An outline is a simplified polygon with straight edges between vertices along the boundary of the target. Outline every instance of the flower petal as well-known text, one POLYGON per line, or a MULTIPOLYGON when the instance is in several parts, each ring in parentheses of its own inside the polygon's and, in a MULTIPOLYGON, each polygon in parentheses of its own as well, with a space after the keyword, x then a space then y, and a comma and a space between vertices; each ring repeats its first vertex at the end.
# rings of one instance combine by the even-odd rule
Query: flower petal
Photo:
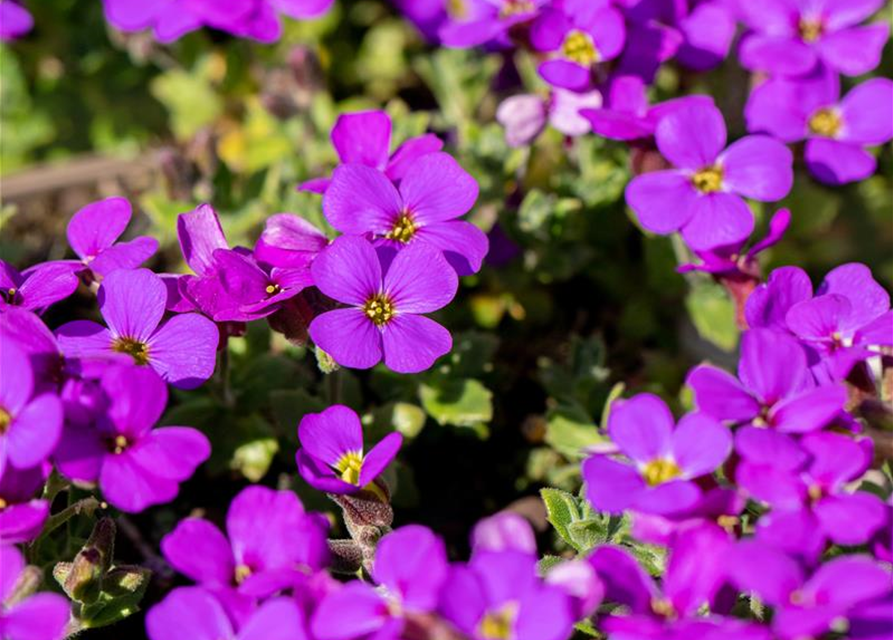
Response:
POLYGON ((159 277, 147 269, 138 269, 131 271, 121 270, 110 273, 103 281, 98 293, 98 299, 100 310, 109 327, 112 336, 130 339, 146 343, 164 315, 167 295, 167 289, 159 277))
POLYGON ((67 358, 107 358, 113 354, 112 347, 112 337, 108 329, 97 323, 85 320, 76 320, 67 323, 56 329, 56 337, 60 348, 67 358))
POLYGON ((351 640, 355 638, 365 637, 381 629, 388 622, 389 616, 387 603, 369 584, 353 580, 339 590, 329 595, 319 603, 314 613, 311 625, 312 636, 320 640, 351 640))
POLYGON ((448 264, 441 251, 425 242, 412 242, 397 253, 386 273, 383 286, 384 292, 389 295, 398 314, 411 314, 432 312, 445 306, 454 298, 458 287, 458 279, 455 272, 448 264))
POLYGON ((316 286, 326 295, 340 302, 360 306, 366 303, 370 297, 379 292, 382 286, 382 272, 379 259, 372 245, 364 238, 348 236, 341 236, 325 249, 312 263, 311 270, 316 286))
POLYGON ((323 210, 328 221, 334 228, 346 234, 357 235, 372 233, 383 235, 391 230, 396 220, 404 209, 404 204, 397 190, 386 176, 379 170, 360 164, 345 164, 336 168, 323 198, 323 210))
POLYGON ((423 156, 409 168, 401 181, 399 189, 405 207, 421 225, 454 219, 468 212, 477 200, 479 188, 475 179, 468 173, 448 154, 440 152, 423 156))
POLYGON ((800 41, 786 36, 779 36, 752 34, 742 40, 739 50, 739 59, 742 66, 750 71, 762 71, 772 75, 791 76, 800 76, 809 72, 815 67, 817 60, 816 55, 812 49, 800 41))
POLYGON ((732 449, 732 438, 730 430, 704 414, 694 413, 683 416, 673 434, 672 450, 675 461, 687 478, 694 478, 712 473, 725 461, 732 449))
POLYGON ((380 475, 396 456, 402 444, 403 439, 401 434, 397 433, 391 433, 386 436, 367 453, 364 457, 361 469, 359 481, 359 486, 364 486, 371 482, 380 475))
POLYGON ((735 377, 728 373, 715 367, 703 365, 691 371, 688 376, 687 383, 694 391, 695 403, 698 409, 720 420, 744 421, 756 417, 760 411, 760 405, 735 377))
POLYGON ((886 511, 882 502, 877 496, 863 492, 859 492, 849 495, 831 496, 824 498, 814 505, 813 510, 824 532, 834 543, 845 546, 855 546, 867 543, 871 538, 886 522, 886 511))
POLYGON ((745 314, 749 326, 770 328, 780 331, 787 331, 786 315, 789 309, 797 303, 811 299, 813 294, 812 284, 807 273, 798 267, 783 267, 773 271, 766 282, 755 289, 746 303, 745 314))
POLYGON ((313 319, 309 328, 309 333, 314 343, 330 355, 339 365, 357 369, 368 369, 382 360, 382 334, 360 309, 337 309, 322 314, 313 319))
POLYGON ((213 268, 213 252, 217 249, 227 249, 228 245, 216 211, 208 204, 202 204, 191 212, 180 214, 177 221, 177 231, 182 253, 188 265, 198 276, 203 276, 213 268))
POLYGON ((363 452, 362 426, 356 413, 344 405, 334 405, 320 413, 304 415, 298 427, 298 437, 302 447, 308 454, 332 466, 336 465, 340 458, 349 452, 363 452))
POLYGON ((443 147, 443 141, 434 134, 425 134, 420 136, 409 138, 396 149, 389 161, 385 173, 392 182, 400 182, 408 170, 422 156, 440 151, 443 147))
POLYGON ((305 452, 303 448, 296 453, 296 462, 300 476, 312 487, 320 491, 336 494, 348 494, 358 492, 360 487, 347 483, 340 479, 330 467, 305 452))
POLYGON ((806 452, 802 449, 794 438, 786 434, 770 429, 744 426, 735 433, 735 448, 738 454, 749 462, 760 465, 771 465, 779 469, 792 471, 800 468, 807 458, 806 452))
POLYGON ((792 592, 802 585, 804 575, 801 569, 794 560, 782 552, 754 541, 748 541, 737 544, 729 554, 729 571, 732 581, 742 590, 755 592, 768 603, 774 605, 787 604, 792 592))
POLYGON ((596 455, 583 462, 582 467, 582 473, 586 486, 586 497, 595 509, 614 514, 619 514, 633 505, 638 495, 645 490, 645 483, 635 468, 611 459, 606 456, 596 455))
POLYGON ((181 640, 186 637, 192 640, 216 640, 233 637, 233 629, 224 609, 212 595, 201 588, 191 587, 175 589, 160 603, 151 608, 146 616, 146 628, 150 640, 181 640))
POLYGON ((30 310, 41 310, 71 295, 77 288, 79 281, 71 265, 58 262, 49 262, 37 266, 27 271, 27 277, 19 290, 23 300, 23 307, 30 310))
POLYGON ((741 342, 741 357, 739 363, 739 377, 746 387, 756 394, 764 405, 771 406, 803 387, 808 380, 809 373, 807 367, 806 354, 798 341, 788 335, 767 329, 753 329, 743 334, 741 342))
POLYGON ((696 170, 712 165, 726 144, 727 135, 725 123, 721 112, 713 105, 698 103, 686 105, 666 115, 657 126, 656 141, 661 154, 677 167, 696 170))
POLYGON ((127 199, 119 197, 112 197, 86 205, 74 214, 69 222, 67 229, 67 236, 69 244, 78 256, 83 259, 96 257, 104 250, 112 246, 123 233, 129 224, 132 213, 131 205, 127 199))
POLYGON ((222 585, 229 585, 233 578, 235 568, 229 542, 216 526, 201 518, 190 517, 179 522, 175 529, 161 540, 161 549, 165 559, 180 573, 197 582, 222 585))
POLYGON ((856 76, 870 72, 879 66, 884 47, 889 37, 889 25, 882 23, 845 29, 825 35, 819 42, 819 54, 825 63, 845 75, 856 76))
POLYGON ((167 503, 175 498, 179 490, 178 483, 155 475, 148 469, 137 463, 127 450, 117 455, 109 455, 105 457, 100 474, 99 483, 104 497, 111 504, 121 510, 130 513, 136 513, 154 505, 167 503))
POLYGON ((398 314, 386 325, 381 335, 385 364, 392 370, 399 373, 418 373, 431 367, 437 359, 446 354, 452 349, 452 340, 450 332, 438 323, 424 316, 409 314, 398 314))
POLYGON ((388 588, 389 592, 399 594, 402 604, 418 612, 426 612, 434 610, 437 606, 441 587, 447 578, 448 570, 448 562, 445 545, 442 540, 429 529, 419 525, 409 525, 397 529, 385 536, 380 542, 376 550, 373 572, 375 582, 388 588))
POLYGON ((159 478, 181 482, 189 479, 198 467, 210 457, 211 445, 207 437, 198 430, 188 427, 164 427, 152 430, 136 445, 129 450, 131 456, 139 465, 152 471, 159 478))
POLYGON ((778 430, 785 433, 803 433, 817 430, 826 426, 840 414, 843 410, 847 400, 847 391, 842 385, 830 384, 816 387, 790 397, 775 406, 770 413, 769 418, 770 423, 778 430))
POLYGON ((693 250, 701 251, 729 245, 745 240, 754 230, 754 217, 749 207, 739 196, 727 193, 712 193, 697 197, 690 210, 692 216, 682 229, 682 235, 686 242, 693 250))
POLYGON ((840 103, 840 114, 844 124, 840 139, 866 145, 877 145, 887 143, 893 136, 893 81, 885 78, 873 78, 854 87, 840 103))
POLYGON ((159 245, 156 239, 144 235, 127 242, 122 242, 104 250, 93 260, 89 264, 89 268, 93 273, 103 277, 118 269, 136 269, 157 251, 159 245))
POLYGON ((0 347, 0 370, 5 372, 0 378, 0 405, 14 417, 25 407, 32 394, 34 383, 34 377, 31 363, 25 351, 20 348, 16 342, 4 339, 0 347))
POLYGON ((331 132, 331 139, 342 164, 357 163, 383 171, 387 163, 390 150, 391 126, 391 119, 384 111, 366 111, 364 112, 347 113, 339 116, 331 132))
POLYGON ((459 276, 469 275, 478 272, 489 249, 489 241, 487 235, 475 225, 465 221, 450 221, 426 226, 421 228, 417 233, 418 239, 433 245, 443 252, 444 256, 459 276))
POLYGON ((17 640, 62 640, 66 635, 66 630, 70 617, 70 605, 65 597, 51 593, 38 593, 11 607, 4 612, 3 619, 3 632, 5 637, 17 640))
POLYGON ((831 185, 839 185, 862 180, 874 174, 876 167, 876 159, 857 144, 823 138, 812 138, 807 141, 805 149, 805 160, 810 172, 818 181, 831 185))
POLYGON ((753 135, 741 139, 732 144, 720 157, 723 168, 723 183, 737 193, 749 198, 761 201, 774 201, 783 199, 790 191, 793 184, 793 155, 787 147, 776 139, 767 136, 753 135))
POLYGON ((866 265, 858 263, 848 263, 835 268, 827 274, 817 291, 817 295, 831 294, 838 294, 847 298, 851 306, 851 312, 848 318, 846 329, 854 330, 864 326, 890 310, 890 295, 880 284, 875 281, 870 270, 866 265))
POLYGON ((302 612, 297 603, 292 599, 284 597, 278 597, 264 603, 251 617, 238 633, 238 640, 306 640, 308 636, 305 630, 305 624, 302 612))
POLYGON ((62 405, 57 396, 47 393, 34 398, 15 416, 7 431, 5 441, 6 455, 13 466, 20 468, 28 468, 38 465, 48 458, 61 438, 63 415, 62 405))
POLYGON ((626 200, 631 209, 636 213, 640 223, 646 230, 663 235, 677 231, 691 220, 694 210, 694 205, 698 198, 697 193, 688 176, 676 171, 658 171, 637 176, 626 188, 626 200), (672 207, 667 206, 668 201, 674 203, 672 207))
POLYGON ((216 364, 217 348, 220 336, 217 326, 210 320, 198 314, 190 313, 175 316, 161 325, 148 341, 149 353, 149 363, 163 379, 173 386, 184 389, 196 388, 206 381, 213 374, 216 364))
POLYGON ((608 418, 608 432, 611 439, 622 452, 636 462, 645 463, 665 456, 671 452, 674 423, 673 416, 665 403, 658 396, 648 393, 643 393, 613 405, 608 418))

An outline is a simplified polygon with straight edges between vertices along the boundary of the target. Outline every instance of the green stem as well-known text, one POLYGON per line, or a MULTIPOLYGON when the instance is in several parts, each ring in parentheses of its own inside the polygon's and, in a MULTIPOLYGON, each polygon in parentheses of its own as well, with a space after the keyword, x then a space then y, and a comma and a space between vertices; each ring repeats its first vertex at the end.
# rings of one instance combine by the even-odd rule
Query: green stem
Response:
POLYGON ((93 513, 101 506, 99 501, 91 496, 71 504, 63 510, 56 514, 49 517, 46 522, 42 531, 38 538, 30 545, 28 554, 30 562, 36 559, 42 542, 54 531, 63 525, 67 523, 74 517, 83 514, 92 517, 93 513))

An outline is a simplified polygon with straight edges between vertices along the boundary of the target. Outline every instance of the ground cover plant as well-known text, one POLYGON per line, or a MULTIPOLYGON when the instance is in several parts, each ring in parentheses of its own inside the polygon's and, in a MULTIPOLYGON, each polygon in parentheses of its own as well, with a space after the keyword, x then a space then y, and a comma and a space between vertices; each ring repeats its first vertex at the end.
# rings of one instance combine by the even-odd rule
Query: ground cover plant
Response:
POLYGON ((60 640, 68 637, 164 640, 720 640, 887 640, 893 636, 893 210, 891 6, 875 0, 0 0, 0 619, 1 640, 60 640))

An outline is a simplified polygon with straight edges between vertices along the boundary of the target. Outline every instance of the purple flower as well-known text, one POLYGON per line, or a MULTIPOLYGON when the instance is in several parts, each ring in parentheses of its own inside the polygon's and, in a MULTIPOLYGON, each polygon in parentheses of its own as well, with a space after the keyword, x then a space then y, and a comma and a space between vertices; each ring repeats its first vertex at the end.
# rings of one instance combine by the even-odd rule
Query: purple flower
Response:
POLYGON ((214 260, 215 251, 229 249, 218 215, 210 204, 201 204, 192 211, 180 214, 177 220, 177 232, 182 254, 184 259, 195 275, 170 275, 164 281, 169 290, 167 309, 178 312, 198 310, 211 317, 227 303, 228 297, 219 278, 214 260))
POLYGON ((354 638, 374 638, 378 640, 396 640, 402 636, 407 615, 430 613, 436 609, 442 586, 447 578, 448 565, 445 547, 441 539, 426 528, 418 525, 408 525, 395 530, 384 537, 377 545, 372 576, 379 589, 362 582, 352 582, 325 598, 319 605, 314 613, 311 630, 316 640, 346 640, 354 638))
POLYGON ((478 184, 451 156, 437 151, 416 160, 403 176, 398 188, 381 172, 361 164, 343 164, 336 169, 323 201, 323 210, 328 221, 336 229, 348 235, 372 235, 377 245, 399 250, 410 245, 424 244, 440 250, 462 276, 478 271, 488 248, 487 236, 470 222, 455 220, 472 209, 478 195, 478 184))
POLYGON ((723 151, 726 141, 726 129, 721 113, 715 107, 698 104, 677 109, 660 120, 656 132, 656 141, 661 154, 674 165, 675 169, 644 174, 634 179, 626 189, 627 202, 637 215, 642 226, 655 233, 664 234, 680 231, 687 244, 697 252, 740 242, 749 236, 754 226, 753 216, 742 196, 762 201, 780 200, 789 193, 793 180, 793 155, 781 142, 766 136, 750 136, 740 139, 723 151), (674 202, 673 207, 667 207, 666 202, 674 202))
POLYGON ((280 597, 269 600, 252 612, 247 620, 236 629, 223 606, 210 592, 198 587, 176 588, 163 601, 152 608, 146 616, 146 629, 150 640, 256 640, 308 640, 304 617, 297 603, 292 599, 280 597))
POLYGON ((811 174, 824 184, 839 185, 865 179, 875 172, 877 159, 865 149, 884 144, 893 139, 893 81, 883 78, 870 79, 856 86, 841 101, 839 76, 821 66, 813 75, 803 79, 776 78, 763 83, 751 94, 745 112, 749 131, 767 132, 786 142, 796 142, 806 139, 805 160, 811 174))
POLYGON ((18 2, 7 0, 0 3, 0 40, 7 41, 18 39, 30 31, 33 27, 33 19, 30 13, 22 6, 18 2))
MULTIPOLYGON (((428 134, 408 139, 391 153, 391 120, 387 113, 380 111, 365 111, 343 114, 339 116, 331 132, 331 140, 342 164, 360 164, 374 168, 386 174, 391 181, 398 183, 403 177, 408 169, 422 156, 440 151, 444 144, 436 135, 428 134)), ((303 183, 299 189, 324 194, 331 181, 329 178, 319 178, 303 183)))
POLYGON ((727 56, 736 31, 736 23, 726 0, 708 1, 696 3, 689 13, 678 20, 677 26, 684 39, 676 55, 677 62, 686 67, 698 71, 706 71, 719 65, 727 56))
POLYGON ((578 93, 557 88, 552 90, 548 99, 532 94, 525 94, 509 97, 502 102, 497 110, 496 119, 505 128, 506 142, 510 147, 526 146, 541 133, 547 122, 554 128, 567 136, 577 137, 588 133, 592 127, 580 111, 587 109, 598 109, 602 103, 602 94, 598 91, 578 93))
POLYGON ((796 561, 782 552, 754 541, 745 541, 738 544, 728 555, 729 573, 739 589, 756 592, 763 601, 776 608, 772 623, 772 631, 782 640, 822 636, 837 620, 846 619, 855 607, 889 596, 891 589, 891 573, 866 556, 845 556, 836 558, 819 567, 808 579, 796 561))
POLYGON ((18 543, 29 542, 38 536, 49 514, 50 506, 46 500, 34 498, 43 485, 48 475, 47 465, 39 465, 28 469, 5 468, 0 477, 0 539, 8 543, 18 543))
POLYGON ((77 289, 78 279, 70 265, 60 262, 49 262, 37 265, 21 273, 4 261, 0 259, 0 311, 4 311, 10 306, 18 306, 31 311, 41 312, 53 304, 68 297, 77 289))
POLYGON ((297 453, 296 460, 300 474, 308 484, 319 490, 337 494, 355 493, 366 488, 379 476, 395 457, 402 443, 402 436, 398 433, 391 433, 368 452, 364 454, 362 426, 356 413, 342 405, 335 405, 317 414, 309 414, 303 417, 298 428, 298 435, 301 446, 297 453))
POLYGON ((118 238, 123 234, 130 222, 132 213, 131 205, 125 198, 113 197, 89 204, 74 214, 67 227, 67 236, 70 245, 81 261, 93 275, 95 279, 100 280, 111 272, 118 269, 135 269, 155 253, 159 244, 153 237, 141 236, 130 241, 117 243, 118 238))
POLYGON ((210 590, 226 590, 237 587, 241 593, 254 596, 268 596, 281 588, 282 578, 296 572, 319 571, 328 561, 326 541, 328 523, 322 518, 306 512, 297 496, 290 491, 277 491, 259 486, 245 488, 232 502, 226 518, 226 536, 215 526, 206 520, 192 517, 182 520, 173 531, 162 539, 161 548, 166 559, 176 570, 210 590))
POLYGON ((195 388, 209 378, 214 371, 219 333, 213 322, 197 314, 179 314, 162 323, 167 297, 167 289, 159 277, 147 269, 139 269, 132 271, 120 270, 111 272, 103 281, 98 293, 99 307, 108 328, 91 321, 81 320, 69 322, 57 329, 58 342, 67 356, 82 357, 106 357, 111 353, 119 353, 131 356, 137 365, 148 365, 172 385, 181 388, 195 388))
POLYGON ((879 65, 883 47, 889 36, 888 24, 882 23, 863 26, 857 26, 882 7, 884 0, 737 0, 738 15, 754 33, 742 41, 739 51, 742 66, 751 70, 791 76, 807 74, 821 61, 836 71, 854 77, 869 72, 879 65))
POLYGON ((592 68, 597 64, 609 61, 618 56, 623 48, 625 37, 625 28, 623 16, 608 0, 565 0, 559 7, 544 9, 532 24, 530 36, 531 45, 537 51, 550 53, 550 58, 539 65, 539 73, 549 83, 557 87, 578 91, 586 89, 592 84, 592 68))
POLYGON ((513 550, 535 555, 537 551, 537 546, 535 534, 529 522, 521 515, 508 511, 504 511, 479 521, 475 526, 472 533, 471 544, 473 552, 487 551, 491 552, 513 550))
POLYGON ((4 544, 0 548, 0 613, 0 635, 6 640, 61 640, 67 636, 66 630, 70 615, 70 607, 65 597, 52 593, 39 593, 21 600, 16 595, 15 590, 25 568, 25 562, 20 552, 15 547, 4 544))
POLYGON ((0 478, 8 463, 16 469, 26 469, 37 466, 46 460, 55 448, 59 440, 63 418, 62 405, 56 395, 35 390, 35 380, 31 363, 25 351, 12 341, 4 340, 0 349, 0 371, 4 372, 0 378, 0 478))
POLYGON ((699 366, 689 374, 687 382, 693 389, 697 406, 702 411, 720 420, 772 428, 784 433, 802 433, 821 429, 831 422, 843 409, 848 397, 846 387, 837 383, 815 385, 807 361, 806 353, 798 341, 788 335, 768 329, 753 329, 743 334, 737 379, 724 371, 708 365, 699 366))
POLYGON ((571 613, 571 602, 562 589, 546 584, 536 576, 536 556, 516 551, 477 553, 467 565, 453 565, 442 589, 439 608, 441 615, 472 640, 563 640, 571 635, 574 622, 571 613))
POLYGON ((163 381, 150 369, 128 365, 109 365, 100 381, 108 406, 93 425, 81 426, 67 424, 55 457, 60 472, 74 481, 98 482, 105 498, 109 503, 125 512, 139 512, 150 506, 168 502, 177 496, 180 483, 191 477, 199 465, 209 457, 211 449, 208 438, 193 428, 177 426, 152 429, 167 405, 168 391, 163 381))
POLYGON ((547 4, 547 0, 461 0, 454 5, 448 5, 448 19, 439 29, 439 37, 443 46, 455 48, 468 48, 486 44, 493 44, 504 48, 510 44, 509 33, 511 27, 532 21, 542 6, 547 4))
POLYGON ((582 472, 587 488, 587 498, 597 510, 618 514, 628 509, 662 515, 679 513, 694 507, 701 497, 701 491, 692 480, 712 473, 728 456, 733 445, 729 431, 705 414, 687 414, 674 429, 674 419, 665 403, 653 394, 641 394, 613 406, 609 417, 608 432, 613 442, 630 463, 622 462, 602 454, 593 455, 582 464, 582 472))
POLYGON ((33 370, 35 389, 41 392, 45 390, 55 391, 63 373, 64 360, 54 335, 36 314, 18 307, 7 307, 0 315, 0 344, 15 343, 28 357, 33 370))
POLYGON ((437 358, 449 352, 452 347, 452 338, 445 328, 421 314, 440 309, 454 298, 458 285, 457 276, 440 252, 423 242, 412 243, 398 253, 386 269, 373 247, 366 239, 354 236, 342 236, 335 240, 313 263, 312 272, 315 284, 326 296, 350 306, 323 313, 315 318, 309 328, 310 335, 315 343, 333 357, 340 365, 361 369, 370 368, 382 360, 392 370, 401 373, 414 373, 428 369, 437 358))
POLYGON ((271 216, 266 220, 264 230, 259 237, 254 248, 254 256, 258 263, 272 267, 291 269, 308 269, 315 258, 328 244, 328 240, 324 233, 302 218, 291 214, 282 213, 271 216))

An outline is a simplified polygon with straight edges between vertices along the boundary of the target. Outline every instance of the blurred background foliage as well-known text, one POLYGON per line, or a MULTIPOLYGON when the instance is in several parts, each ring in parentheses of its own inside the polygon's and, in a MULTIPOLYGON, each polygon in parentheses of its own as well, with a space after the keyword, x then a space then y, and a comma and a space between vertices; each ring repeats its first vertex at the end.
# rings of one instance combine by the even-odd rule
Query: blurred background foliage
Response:
MULTIPOLYGON (((151 562, 159 539, 190 511, 219 519, 245 481, 294 487, 310 507, 332 511, 324 498, 298 480, 295 472, 296 424, 302 415, 340 401, 360 411, 373 439, 398 429, 408 441, 390 479, 396 483, 397 524, 420 521, 443 533, 455 552, 464 553, 473 521, 511 504, 545 529, 546 513, 536 493, 545 485, 576 491, 581 448, 598 444, 609 400, 621 393, 654 391, 680 411, 691 405, 682 383, 688 368, 705 359, 729 367, 738 342, 734 302, 706 276, 675 273, 685 250, 668 238, 650 237, 637 228, 621 197, 631 169, 626 146, 588 136, 570 141, 549 129, 528 149, 509 149, 493 116, 501 98, 523 91, 541 91, 530 58, 431 48, 382 0, 342 0, 324 19, 306 23, 288 22, 282 42, 268 47, 206 31, 191 34, 169 48, 157 45, 147 34, 123 35, 107 28, 99 0, 45 0, 29 3, 37 25, 32 35, 0 49, 0 170, 4 179, 0 254, 20 267, 65 255, 64 228, 70 215, 88 201, 116 193, 129 197, 140 212, 130 232, 157 235, 163 247, 150 266, 159 271, 186 271, 175 239, 176 215, 208 200, 218 209, 231 244, 253 245, 267 215, 291 211, 326 229, 319 197, 294 190, 298 182, 328 173, 337 161, 327 135, 339 112, 384 107, 394 120, 394 145, 409 136, 433 130, 481 185, 481 197, 469 219, 491 234, 492 254, 481 274, 464 279, 458 299, 438 316, 455 336, 455 350, 424 375, 406 377, 385 371, 321 373, 312 346, 292 344, 260 322, 231 342, 215 379, 198 391, 177 394, 164 423, 201 427, 213 439, 214 456, 173 503, 130 519, 129 544, 119 554, 126 560, 151 562), (97 171, 89 163, 97 157, 112 160, 97 171)), ((818 281, 829 268, 846 261, 865 261, 888 288, 893 284, 893 159, 889 146, 880 150, 879 174, 863 183, 835 191, 817 184, 802 169, 786 203, 795 214, 787 238, 767 255, 767 267, 800 264, 818 281)), ((652 98, 709 91, 724 111, 734 137, 743 134, 741 115, 749 80, 732 59, 708 75, 663 69, 652 98)), ((89 295, 84 292, 51 312, 48 323, 97 313, 89 295)), ((112 637, 138 637, 139 622, 111 629, 112 637)), ((171 584, 164 571, 151 587, 150 600, 171 584)), ((758 208, 758 234, 776 206, 758 208)), ((893 72, 889 46, 881 75, 893 72)))

